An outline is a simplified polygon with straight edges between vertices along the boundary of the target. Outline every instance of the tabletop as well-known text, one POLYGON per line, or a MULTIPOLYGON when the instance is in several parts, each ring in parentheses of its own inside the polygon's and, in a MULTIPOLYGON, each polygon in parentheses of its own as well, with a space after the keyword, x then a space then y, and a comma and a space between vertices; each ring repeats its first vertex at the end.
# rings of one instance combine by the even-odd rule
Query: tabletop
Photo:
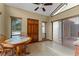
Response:
POLYGON ((11 38, 5 41, 8 43, 11 44, 17 44, 30 41, 32 39, 29 37, 23 37, 17 36, 12 38, 11 38))

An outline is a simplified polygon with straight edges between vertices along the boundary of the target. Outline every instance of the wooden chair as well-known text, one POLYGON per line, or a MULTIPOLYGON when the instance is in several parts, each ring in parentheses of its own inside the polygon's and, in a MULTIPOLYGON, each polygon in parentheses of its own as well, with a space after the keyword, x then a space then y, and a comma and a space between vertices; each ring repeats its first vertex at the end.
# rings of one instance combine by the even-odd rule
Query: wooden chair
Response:
POLYGON ((28 41, 27 43, 24 44, 24 46, 23 46, 23 52, 24 52, 24 54, 30 54, 29 49, 28 49, 29 46, 27 45, 32 44, 30 43, 31 42, 31 38, 30 38, 30 41, 28 41), (29 43, 28 43, 29 42, 29 43))
POLYGON ((4 42, 7 38, 6 37, 5 35, 0 34, 0 43, 4 42))
POLYGON ((2 43, 1 45, 0 43, 0 56, 2 56, 4 52, 3 47, 2 43))
POLYGON ((14 53, 14 47, 12 45, 8 44, 5 42, 7 39, 8 38, 4 35, 1 35, 0 38, 0 44, 2 47, 1 51, 2 49, 2 53, 1 54, 7 55, 8 52, 11 52, 12 56, 14 53))
POLYGON ((5 43, 0 43, 3 45, 4 55, 8 55, 6 54, 11 53, 9 54, 13 56, 15 53, 15 47, 13 45, 5 43))

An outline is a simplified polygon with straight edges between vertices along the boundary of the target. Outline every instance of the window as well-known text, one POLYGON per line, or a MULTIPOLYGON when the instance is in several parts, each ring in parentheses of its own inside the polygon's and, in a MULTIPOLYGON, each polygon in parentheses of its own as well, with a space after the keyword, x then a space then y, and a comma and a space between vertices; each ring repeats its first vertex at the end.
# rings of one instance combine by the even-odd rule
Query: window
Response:
POLYGON ((42 38, 43 40, 46 39, 46 22, 42 22, 42 38))
POLYGON ((20 35, 21 33, 21 19, 15 17, 11 17, 11 36, 20 35))
POLYGON ((42 22, 42 33, 45 33, 45 22, 42 22))

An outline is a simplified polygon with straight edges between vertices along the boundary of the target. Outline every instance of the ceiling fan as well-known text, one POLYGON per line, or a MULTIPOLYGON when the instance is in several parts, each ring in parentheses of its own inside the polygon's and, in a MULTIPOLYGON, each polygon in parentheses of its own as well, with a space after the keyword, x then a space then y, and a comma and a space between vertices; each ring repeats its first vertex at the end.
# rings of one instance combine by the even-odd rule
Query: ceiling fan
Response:
POLYGON ((44 6, 49 6, 54 4, 52 3, 32 3, 38 5, 40 5, 33 10, 36 11, 40 8, 42 8, 42 9, 45 13, 46 10, 44 6))

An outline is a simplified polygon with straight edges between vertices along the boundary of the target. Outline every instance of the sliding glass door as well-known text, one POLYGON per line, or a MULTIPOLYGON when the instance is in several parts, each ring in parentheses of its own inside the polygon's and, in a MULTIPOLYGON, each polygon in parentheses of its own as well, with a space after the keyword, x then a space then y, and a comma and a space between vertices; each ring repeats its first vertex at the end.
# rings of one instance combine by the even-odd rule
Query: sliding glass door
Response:
POLYGON ((62 44, 62 27, 61 29, 62 25, 62 22, 60 21, 56 21, 52 23, 53 27, 52 25, 53 31, 52 30, 53 34, 53 40, 54 42, 62 44))
POLYGON ((78 17, 74 17, 63 20, 63 45, 69 47, 73 47, 73 42, 79 38, 79 17, 77 16, 78 17))
POLYGON ((62 21, 57 21, 53 22, 52 26, 53 25, 52 27, 53 31, 52 30, 53 36, 52 34, 53 38, 53 41, 59 43, 60 43, 64 46, 73 48, 74 47, 73 42, 79 39, 79 16, 75 16, 77 17, 73 17, 61 20, 62 21))

